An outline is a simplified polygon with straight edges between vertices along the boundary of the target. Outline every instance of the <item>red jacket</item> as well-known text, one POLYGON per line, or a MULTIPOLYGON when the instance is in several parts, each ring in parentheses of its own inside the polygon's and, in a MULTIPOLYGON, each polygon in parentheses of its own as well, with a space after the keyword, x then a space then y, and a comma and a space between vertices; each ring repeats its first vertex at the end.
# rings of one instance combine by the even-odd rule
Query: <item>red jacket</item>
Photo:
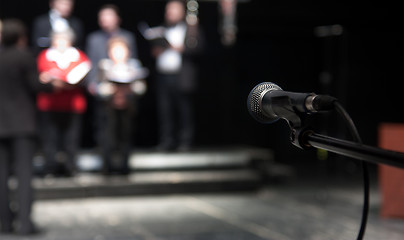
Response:
POLYGON ((39 72, 47 72, 54 76, 53 77, 58 78, 70 84, 70 88, 57 91, 50 93, 46 93, 42 92, 37 95, 37 108, 41 111, 71 112, 78 113, 84 113, 87 107, 87 104, 83 88, 75 84, 80 82, 90 70, 91 64, 86 55, 80 50, 73 48, 69 48, 63 53, 51 48, 44 50, 38 55, 37 62, 39 72))

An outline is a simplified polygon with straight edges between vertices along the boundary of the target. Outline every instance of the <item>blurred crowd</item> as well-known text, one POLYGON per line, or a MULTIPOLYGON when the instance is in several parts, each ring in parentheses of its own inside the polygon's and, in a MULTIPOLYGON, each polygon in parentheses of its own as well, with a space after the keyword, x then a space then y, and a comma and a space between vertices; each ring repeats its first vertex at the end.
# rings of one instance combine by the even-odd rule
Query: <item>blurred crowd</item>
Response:
MULTIPOLYGON (((143 66, 138 54, 135 34, 121 27, 120 9, 114 4, 102 5, 98 11, 98 19, 99 30, 85 34, 82 20, 72 14, 74 9, 75 0, 49 0, 49 12, 36 17, 29 29, 18 19, 3 19, 3 38, 9 37, 9 24, 20 26, 20 32, 13 26, 12 31, 19 36, 15 43, 9 43, 4 39, 2 46, 2 56, 10 49, 14 48, 32 53, 36 67, 35 71, 41 88, 27 90, 35 94, 35 124, 39 139, 39 150, 46 162, 41 175, 57 175, 72 176, 76 171, 75 160, 83 131, 83 119, 85 111, 92 110, 91 121, 93 138, 103 159, 103 174, 123 174, 130 173, 127 164, 131 147, 131 136, 138 107, 138 98, 147 93, 147 80, 150 70, 143 66), (118 166, 114 166, 113 162, 119 162, 118 166)), ((165 22, 160 26, 154 27, 144 26, 141 31, 145 38, 150 41, 151 55, 156 61, 156 81, 159 140, 156 150, 166 151, 183 150, 190 150, 193 144, 194 130, 191 95, 195 87, 196 65, 193 57, 201 51, 203 44, 196 14, 190 14, 185 1, 168 1, 164 12, 165 22)), ((9 106, 14 111, 16 106, 9 106)), ((7 73, 1 72, 3 78, 7 73)), ((20 120, 27 122, 28 118, 20 120)), ((16 67, 10 66, 9 70, 16 67)))
MULTIPOLYGON (((36 17, 31 26, 27 26, 19 19, 1 19, 0 24, 0 190, 0 232, 6 233, 17 232, 23 234, 38 232, 30 217, 33 194, 31 185, 33 156, 39 152, 44 158, 44 166, 39 176, 73 176, 77 173, 76 160, 83 128, 83 116, 91 108, 91 121, 95 141, 103 161, 102 173, 106 175, 115 174, 130 174, 128 163, 132 145, 131 140, 138 107, 138 99, 148 91, 149 71, 154 71, 154 84, 156 88, 156 102, 158 138, 158 144, 154 149, 160 151, 189 151, 194 145, 195 126, 192 100, 198 68, 196 58, 203 51, 204 39, 197 17, 198 9, 197 1, 168 0, 163 14, 165 20, 160 26, 150 27, 144 23, 139 28, 142 36, 150 42, 150 54, 155 60, 155 69, 149 69, 144 66, 138 56, 136 35, 121 27, 121 17, 119 8, 113 4, 105 4, 98 9, 98 30, 85 34, 82 20, 73 15, 75 0, 49 0, 49 12, 36 17), (10 204, 10 192, 8 181, 10 176, 15 176, 18 182, 16 205, 10 204)), ((226 41, 235 42, 231 35, 226 36, 226 41)))

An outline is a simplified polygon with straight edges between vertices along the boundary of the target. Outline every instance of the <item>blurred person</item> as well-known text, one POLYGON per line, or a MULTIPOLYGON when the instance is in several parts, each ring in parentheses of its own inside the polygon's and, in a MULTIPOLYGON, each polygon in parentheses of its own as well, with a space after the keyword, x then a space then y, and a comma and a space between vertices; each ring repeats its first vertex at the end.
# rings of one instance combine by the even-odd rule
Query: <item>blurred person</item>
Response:
MULTIPOLYGON (((108 52, 107 48, 108 40, 112 37, 117 37, 119 36, 125 38, 129 46, 130 54, 133 58, 137 58, 137 53, 136 40, 134 34, 131 32, 121 28, 120 26, 121 22, 120 12, 119 8, 115 5, 111 4, 107 4, 100 7, 98 14, 98 22, 100 29, 89 34, 87 38, 86 47, 86 52, 89 57, 91 62, 98 63, 101 59, 108 58, 108 52)), ((89 87, 90 93, 95 93, 96 86, 99 82, 97 68, 93 68, 89 74, 89 87)))
POLYGON ((237 27, 236 21, 237 17, 237 1, 235 0, 221 0, 219 1, 219 5, 221 16, 221 17, 219 25, 220 26, 219 31, 221 35, 221 41, 223 45, 228 46, 232 46, 234 45, 236 41, 237 27))
POLYGON ((91 64, 88 58, 83 52, 72 46, 74 39, 74 35, 73 31, 68 30, 63 32, 55 32, 51 34, 51 44, 50 48, 42 51, 37 58, 38 69, 41 74, 41 81, 44 83, 56 82, 60 87, 51 93, 41 92, 37 95, 37 107, 40 113, 41 127, 42 147, 45 159, 45 174, 64 175, 71 176, 75 174, 76 170, 75 160, 80 140, 82 117, 87 107, 87 103, 82 84, 82 80, 90 70, 91 64))
POLYGON ((0 45, 1 43, 1 37, 2 25, 2 21, 0 19, 0 45))
POLYGON ((74 46, 79 48, 83 48, 84 34, 84 29, 81 20, 74 16, 72 14, 75 2, 74 0, 50 0, 49 5, 50 9, 48 13, 39 16, 34 20, 32 28, 32 42, 35 54, 38 54, 40 51, 50 47, 51 43, 51 38, 50 34, 53 32, 62 32, 72 28, 76 37, 75 40, 74 46))
POLYGON ((147 69, 143 68, 140 61, 130 56, 130 49, 126 38, 120 37, 112 37, 108 42, 108 58, 103 59, 99 62, 100 78, 101 82, 98 86, 98 94, 104 101, 104 110, 106 114, 106 123, 103 129, 102 141, 103 161, 104 159, 103 169, 103 173, 107 175, 117 172, 120 174, 129 174, 130 170, 128 163, 131 146, 131 141, 134 129, 133 129, 136 111, 137 109, 136 102, 136 98, 146 92, 146 85, 143 79, 148 75, 147 69), (114 162, 116 166, 117 159, 121 163, 119 168, 114 167, 114 162))
POLYGON ((167 2, 165 10, 165 23, 161 26, 154 29, 163 29, 162 36, 166 41, 153 41, 157 43, 152 48, 152 54, 156 59, 156 70, 157 102, 158 118, 160 129, 159 143, 156 149, 164 151, 177 149, 186 151, 191 149, 194 139, 194 122, 192 98, 192 94, 196 87, 196 76, 197 66, 195 58, 201 50, 203 45, 202 37, 198 22, 193 19, 189 22, 185 22, 185 2, 178 0, 171 0, 167 2))
POLYGON ((1 32, 2 38, 2 47, 0 50, 0 110, 1 114, 0 121, 0 232, 5 233, 9 233, 16 231, 21 234, 31 234, 37 231, 31 219, 31 208, 33 201, 33 190, 31 184, 33 172, 33 158, 36 148, 36 127, 35 94, 38 90, 49 91, 53 90, 51 84, 41 84, 39 80, 35 59, 26 48, 27 44, 26 30, 24 25, 20 20, 12 19, 8 19, 3 21, 3 27, 1 32), (16 196, 17 210, 10 208, 10 192, 8 183, 9 177, 15 175, 18 182, 16 196))
MULTIPOLYGON (((100 29, 93 32, 88 35, 86 45, 86 52, 91 61, 96 65, 102 59, 108 58, 108 40, 113 37, 121 37, 125 38, 130 50, 130 57, 137 59, 137 49, 135 37, 133 33, 120 27, 121 22, 120 11, 116 5, 110 4, 105 5, 101 6, 98 12, 98 22, 100 29)), ((97 96, 97 86, 100 82, 99 74, 99 68, 94 67, 90 71, 87 78, 87 87, 90 94, 89 98, 91 110, 93 111, 94 120, 92 121, 94 134, 93 136, 97 146, 101 146, 102 140, 102 130, 106 120, 103 100, 97 96)))

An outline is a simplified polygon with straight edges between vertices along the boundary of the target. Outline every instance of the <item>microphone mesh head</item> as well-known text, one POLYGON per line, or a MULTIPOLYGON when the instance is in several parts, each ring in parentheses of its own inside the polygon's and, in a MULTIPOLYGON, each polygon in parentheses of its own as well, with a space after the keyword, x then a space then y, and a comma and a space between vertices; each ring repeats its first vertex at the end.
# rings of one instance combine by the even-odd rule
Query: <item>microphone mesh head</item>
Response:
POLYGON ((273 83, 269 82, 263 82, 254 87, 251 91, 248 97, 247 103, 247 107, 250 114, 253 118, 262 123, 270 123, 274 122, 278 120, 278 118, 269 117, 263 112, 262 101, 263 98, 266 93, 273 90, 282 90, 279 86, 273 83))

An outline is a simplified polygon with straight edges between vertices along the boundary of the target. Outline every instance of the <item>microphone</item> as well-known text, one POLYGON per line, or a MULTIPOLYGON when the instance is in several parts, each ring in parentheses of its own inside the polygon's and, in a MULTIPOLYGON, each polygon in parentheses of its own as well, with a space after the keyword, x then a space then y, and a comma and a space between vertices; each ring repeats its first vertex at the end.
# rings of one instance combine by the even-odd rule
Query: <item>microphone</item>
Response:
POLYGON ((259 122, 264 123, 273 123, 281 118, 287 120, 291 125, 296 126, 300 125, 301 121, 299 115, 303 112, 308 114, 320 111, 326 111, 334 109, 334 103, 337 99, 327 95, 317 95, 313 93, 299 93, 284 91, 277 85, 271 82, 263 82, 254 87, 248 96, 247 105, 248 110, 252 117, 259 122))

